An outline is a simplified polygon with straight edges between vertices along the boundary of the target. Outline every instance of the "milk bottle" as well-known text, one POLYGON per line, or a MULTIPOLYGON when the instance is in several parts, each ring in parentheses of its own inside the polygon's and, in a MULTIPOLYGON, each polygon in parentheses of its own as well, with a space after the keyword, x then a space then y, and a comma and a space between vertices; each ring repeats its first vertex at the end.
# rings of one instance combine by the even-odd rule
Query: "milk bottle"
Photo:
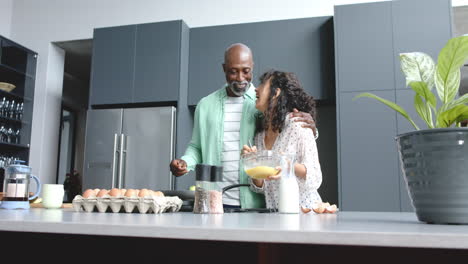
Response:
POLYGON ((282 175, 280 179, 279 190, 279 200, 278 211, 281 213, 299 213, 299 189, 294 169, 295 159, 295 154, 283 154, 281 157, 281 163, 282 175))

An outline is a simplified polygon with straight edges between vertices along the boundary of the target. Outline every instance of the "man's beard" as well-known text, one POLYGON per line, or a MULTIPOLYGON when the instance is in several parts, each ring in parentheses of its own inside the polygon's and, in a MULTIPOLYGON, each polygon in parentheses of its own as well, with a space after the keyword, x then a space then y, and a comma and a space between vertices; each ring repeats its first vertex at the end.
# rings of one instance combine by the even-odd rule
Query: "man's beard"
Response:
POLYGON ((250 82, 246 81, 239 82, 235 81, 234 81, 229 84, 229 88, 233 94, 239 97, 244 95, 247 90, 250 86, 250 82), (241 86, 243 87, 240 87, 241 86))

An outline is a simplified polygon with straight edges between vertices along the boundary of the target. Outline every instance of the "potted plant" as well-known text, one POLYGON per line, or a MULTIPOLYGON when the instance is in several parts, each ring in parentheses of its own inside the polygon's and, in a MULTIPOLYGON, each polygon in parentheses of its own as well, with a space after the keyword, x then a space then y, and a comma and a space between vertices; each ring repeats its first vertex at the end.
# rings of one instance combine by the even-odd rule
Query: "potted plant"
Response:
POLYGON ((414 101, 414 106, 418 114, 427 125, 427 129, 420 129, 404 109, 392 102, 370 93, 361 93, 354 98, 368 97, 376 99, 399 113, 409 121, 414 127, 415 131, 397 135, 396 138, 402 170, 412 203, 418 218, 422 222, 442 224, 468 224, 468 128, 461 127, 460 123, 468 118, 468 94, 458 97, 460 82, 460 69, 468 58, 468 35, 451 38, 438 54, 437 65, 429 55, 421 52, 401 53, 399 57, 401 69, 406 77, 406 84, 415 92, 414 101))

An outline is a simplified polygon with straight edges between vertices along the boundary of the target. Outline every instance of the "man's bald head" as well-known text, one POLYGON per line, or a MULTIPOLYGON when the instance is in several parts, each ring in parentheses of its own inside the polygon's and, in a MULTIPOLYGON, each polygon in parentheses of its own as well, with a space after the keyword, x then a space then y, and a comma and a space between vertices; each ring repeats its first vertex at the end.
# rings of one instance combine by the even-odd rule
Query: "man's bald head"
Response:
POLYGON ((250 48, 244 44, 240 43, 234 43, 229 46, 225 51, 224 56, 224 62, 225 64, 229 61, 233 59, 237 59, 241 57, 244 58, 248 59, 248 58, 253 61, 253 57, 252 52, 250 48))
POLYGON ((242 96, 246 92, 250 85, 252 79, 253 65, 253 57, 252 52, 249 47, 241 43, 236 43, 229 46, 226 50, 224 55, 224 59, 223 68, 228 86, 227 92, 229 96, 236 96, 234 97, 242 96))

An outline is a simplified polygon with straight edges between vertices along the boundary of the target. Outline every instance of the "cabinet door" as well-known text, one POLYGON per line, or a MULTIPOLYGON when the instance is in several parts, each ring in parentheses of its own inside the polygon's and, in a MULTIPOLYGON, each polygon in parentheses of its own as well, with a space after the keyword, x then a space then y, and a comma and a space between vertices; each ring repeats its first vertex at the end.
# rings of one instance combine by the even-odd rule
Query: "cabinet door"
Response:
POLYGON ((133 101, 132 97, 134 81, 134 62, 136 25, 126 26, 95 29, 93 43, 92 70, 91 78, 90 101, 90 105, 109 104, 116 104, 129 103, 133 101))
POLYGON ((397 89, 405 88, 405 77, 400 68, 399 54, 405 52, 411 52, 418 51, 426 53, 432 57, 436 63, 439 51, 443 48, 446 43, 452 36, 451 21, 451 11, 452 7, 450 1, 444 0, 414 0, 410 1, 392 1, 393 32, 393 38, 395 57, 395 77, 397 89), (419 12, 415 13, 415 10, 421 9, 424 6, 424 12, 419 12))
POLYGON ((311 18, 274 21, 195 28, 190 30, 189 91, 188 105, 196 105, 201 98, 222 87, 226 81, 222 66, 224 59, 224 52, 229 45, 241 42, 250 47, 253 53, 254 67, 253 84, 258 85, 258 77, 267 70, 273 68, 295 73, 306 90, 317 99, 325 99, 329 90, 334 90, 334 81, 333 30, 331 17, 317 17, 311 18))
POLYGON ((135 66, 135 77, 134 102, 150 102, 177 101, 180 82, 180 60, 181 38, 181 27, 182 21, 175 21, 145 24, 137 25, 136 51, 135 66))
MULTIPOLYGON (((343 210, 352 211, 400 211, 400 189, 397 148, 395 140, 396 130, 396 116, 395 112, 376 100, 369 98, 361 98, 354 101, 351 99, 359 93, 341 93, 338 99, 339 105, 338 136, 340 148, 339 157, 340 205, 343 210)), ((391 101, 395 100, 394 91, 376 91, 375 94, 391 101)))
POLYGON ((337 85, 337 91, 360 91, 383 90, 394 90, 394 77, 393 72, 394 68, 392 32, 391 7, 391 2, 381 2, 377 3, 357 4, 352 5, 336 6, 334 19, 335 27, 335 34, 337 74, 338 78, 337 85))

